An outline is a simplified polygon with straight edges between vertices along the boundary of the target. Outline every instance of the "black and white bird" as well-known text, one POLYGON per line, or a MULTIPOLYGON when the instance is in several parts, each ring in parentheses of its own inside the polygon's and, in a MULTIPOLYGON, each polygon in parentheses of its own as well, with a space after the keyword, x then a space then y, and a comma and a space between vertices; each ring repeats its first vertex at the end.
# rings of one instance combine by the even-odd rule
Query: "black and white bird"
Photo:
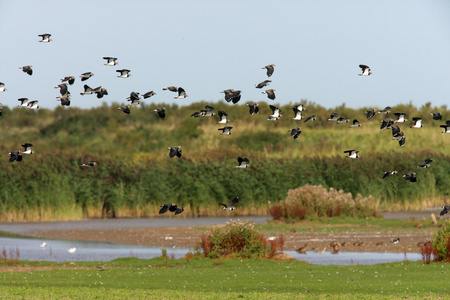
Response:
POLYGON ((339 117, 338 116, 336 123, 338 124, 342 123, 346 123, 350 122, 350 119, 349 118, 339 117))
POLYGON ((162 89, 163 90, 168 90, 172 92, 178 92, 178 87, 174 86, 169 86, 162 89))
POLYGON ((169 153, 169 157, 172 158, 176 156, 179 158, 182 156, 182 151, 181 146, 175 146, 171 147, 168 147, 169 153))
POLYGON ((338 113, 334 112, 332 113, 331 114, 329 119, 328 117, 328 121, 338 121, 338 113))
POLYGON ((437 113, 430 113, 430 116, 432 116, 432 119, 435 120, 442 120, 442 116, 440 112, 435 112, 437 113))
POLYGON ((7 90, 5 87, 5 84, 2 82, 0 82, 0 92, 3 92, 7 90))
POLYGON ((281 118, 282 115, 281 114, 282 111, 279 108, 272 105, 269 105, 269 106, 273 113, 271 114, 273 115, 269 115, 267 120, 270 121, 275 121, 281 118))
POLYGON ((231 135, 232 133, 232 131, 231 131, 233 127, 229 126, 227 126, 225 127, 217 129, 223 131, 219 134, 224 135, 231 135))
POLYGON ((445 205, 447 206, 443 206, 442 209, 444 209, 440 212, 440 216, 442 216, 448 213, 449 210, 450 212, 450 205, 445 205))
POLYGON ((135 104, 136 104, 136 105, 141 103, 140 99, 142 98, 139 96, 139 92, 135 92, 133 91, 131 92, 129 97, 127 97, 127 101, 130 101, 132 105, 135 104))
POLYGON ((178 206, 174 203, 168 203, 170 204, 165 204, 160 206, 161 208, 159 212, 159 214, 163 214, 167 212, 167 211, 174 212, 176 211, 177 207, 178 206))
POLYGON ((295 140, 299 138, 301 133, 301 129, 302 129, 301 127, 298 127, 294 128, 288 131, 291 133, 291 137, 295 140))
POLYGON ((41 39, 39 42, 47 43, 53 40, 50 38, 51 34, 45 33, 46 34, 37 35, 42 38, 41 39))
POLYGON ((410 173, 403 175, 403 179, 404 178, 407 180, 411 182, 417 182, 416 175, 416 174, 417 173, 413 172, 411 173, 410 173))
POLYGON ((106 62, 104 65, 110 66, 114 66, 118 64, 117 59, 118 58, 112 57, 103 57, 103 59, 107 61, 106 62))
POLYGON ((221 110, 223 111, 218 111, 218 115, 220 119, 219 120, 217 123, 218 124, 225 124, 229 122, 228 115, 225 111, 221 110))
MULTIPOLYGON (((215 113, 213 113, 214 108, 212 106, 206 105, 204 110, 201 110, 202 116, 205 117, 210 117, 215 115, 215 113)), ((225 114, 226 116, 226 113, 225 114)))
POLYGON ((445 130, 440 133, 450 133, 450 120, 448 120, 447 119, 446 124, 442 125, 440 125, 441 128, 445 128, 443 129, 445 130))
POLYGON ((414 122, 410 123, 410 128, 419 128, 423 127, 422 122, 422 118, 418 117, 413 117, 413 121, 414 122))
POLYGON ((398 141, 400 146, 404 146, 406 137, 405 136, 404 132, 401 132, 399 126, 396 125, 391 127, 392 131, 393 140, 397 140, 398 141))
POLYGON ((175 215, 181 214, 185 209, 185 207, 177 207, 174 214, 175 215))
POLYGON ((368 76, 372 74, 370 67, 366 65, 362 64, 359 65, 359 66, 361 69, 361 74, 358 75, 362 76, 368 76))
POLYGON ((9 162, 11 163, 15 161, 19 161, 18 162, 22 161, 22 156, 19 151, 13 151, 15 152, 11 152, 7 154, 10 155, 9 162))
POLYGON ((391 109, 391 107, 387 106, 383 109, 378 111, 377 113, 380 114, 389 114, 391 109))
POLYGON ((178 92, 178 96, 173 98, 177 99, 182 99, 188 97, 188 96, 185 91, 182 87, 178 87, 177 92, 178 92))
POLYGON ((304 109, 303 110, 303 105, 301 104, 299 105, 297 105, 292 108, 294 113, 294 118, 291 119, 295 120, 302 120, 302 112, 304 109))
POLYGON ((103 96, 108 95, 107 89, 100 86, 101 87, 99 87, 95 89, 94 88, 94 92, 97 96, 96 97, 100 99, 101 98, 103 98, 103 96))
POLYGON ((344 152, 344 153, 348 153, 347 158, 351 158, 354 159, 359 158, 362 156, 358 154, 360 152, 356 150, 347 150, 345 151, 344 152))
POLYGON ((228 89, 220 92, 225 94, 225 99, 227 102, 231 102, 230 101, 234 104, 235 104, 240 101, 241 97, 241 95, 242 91, 240 90, 228 89))
POLYGON ((267 70, 266 73, 268 77, 271 77, 273 75, 274 71, 275 64, 271 64, 269 65, 264 66, 266 67, 262 67, 262 69, 266 69, 267 70))
POLYGON ((156 93, 152 91, 148 91, 150 92, 147 92, 143 94, 143 98, 146 99, 151 97, 155 95, 156 95, 156 93))
POLYGON ((259 114, 259 103, 250 103, 246 104, 249 106, 249 113, 250 115, 259 114))
POLYGON ((369 120, 375 116, 376 109, 372 109, 364 111, 365 115, 366 113, 366 118, 369 120))
POLYGON ((250 167, 250 163, 248 158, 246 158, 238 157, 238 166, 234 167, 237 168, 246 168, 250 167))
POLYGON ((421 168, 429 168, 430 166, 430 164, 434 161, 431 159, 426 159, 423 163, 416 166, 416 167, 421 168))
POLYGON ((42 106, 38 105, 38 100, 34 100, 27 103, 29 104, 27 105, 29 109, 34 109, 32 110, 38 109, 42 106))
POLYGON ((406 115, 405 113, 400 112, 396 112, 393 114, 397 116, 397 120, 393 121, 396 122, 403 123, 407 121, 407 119, 405 119, 406 115))
POLYGON ((264 93, 267 94, 267 97, 272 100, 274 100, 276 97, 274 91, 275 93, 275 89, 269 89, 262 92, 264 95, 264 93))
POLYGON ((81 81, 85 81, 92 77, 93 76, 95 75, 91 72, 86 72, 84 73, 83 73, 80 75, 81 81))
POLYGON ((84 163, 81 165, 79 166, 84 167, 93 167, 98 164, 96 163, 98 162, 92 161, 88 161, 90 162, 84 163))
POLYGON ((165 110, 165 108, 163 107, 161 108, 157 108, 152 111, 156 112, 159 117, 163 119, 166 117, 165 110))
POLYGON ((397 239, 392 240, 392 242, 394 245, 399 244, 400 240, 400 238, 395 238, 397 239))
POLYGON ((348 126, 351 128, 360 127, 361 125, 357 119, 354 119, 352 125, 348 126))
POLYGON ((33 73, 32 67, 31 65, 27 65, 25 66, 19 67, 20 70, 21 68, 23 72, 26 73, 31 76, 33 73))
POLYGON ((268 86, 271 81, 272 80, 263 80, 265 81, 261 82, 254 87, 260 89, 266 86, 268 86))
POLYGON ((22 107, 27 107, 28 105, 28 98, 19 98, 18 101, 20 101, 20 104, 17 106, 22 107))
POLYGON ((396 170, 392 170, 394 171, 389 171, 385 172, 382 179, 384 179, 388 178, 388 177, 398 173, 398 171, 396 170))
POLYGON ((225 210, 235 210, 236 208, 237 203, 238 205, 239 199, 240 198, 236 197, 231 201, 232 202, 228 204, 218 203, 223 206, 222 209, 225 210))
POLYGON ((379 122, 381 123, 380 130, 386 129, 390 129, 393 124, 394 124, 394 120, 392 119, 386 119, 379 122))
POLYGON ((313 116, 310 116, 304 120, 304 123, 311 121, 315 121, 317 118, 316 119, 315 115, 311 115, 313 116))
POLYGON ((86 84, 85 84, 83 88, 84 88, 84 92, 80 93, 80 95, 90 95, 94 93, 94 89, 93 89, 86 84))
POLYGON ((63 78, 62 77, 61 82, 68 82, 69 85, 73 85, 75 81, 75 77, 73 76, 67 76, 63 78))
POLYGON ((34 145, 30 143, 26 143, 22 145, 21 145, 24 149, 25 150, 19 153, 23 154, 33 154, 34 152, 32 150, 33 146, 34 145))
POLYGON ((60 90, 60 94, 63 96, 67 94, 68 94, 68 84, 64 82, 60 84, 56 86, 55 85, 55 89, 59 88, 60 90))
POLYGON ((117 110, 121 110, 122 112, 126 114, 130 114, 131 113, 130 106, 131 108, 131 104, 126 104, 128 105, 124 105, 117 108, 117 110))
POLYGON ((128 69, 120 69, 115 71, 121 74, 116 77, 123 78, 127 78, 131 76, 130 72, 132 72, 128 69))
POLYGON ((55 98, 58 98, 57 101, 60 101, 61 106, 70 106, 71 101, 70 100, 70 94, 63 96, 59 96, 55 98))

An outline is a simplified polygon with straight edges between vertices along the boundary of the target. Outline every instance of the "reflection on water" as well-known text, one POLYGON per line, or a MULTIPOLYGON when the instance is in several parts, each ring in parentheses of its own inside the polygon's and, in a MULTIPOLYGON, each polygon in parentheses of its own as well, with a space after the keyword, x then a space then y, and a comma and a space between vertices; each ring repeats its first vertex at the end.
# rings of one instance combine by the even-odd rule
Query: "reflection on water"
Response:
MULTIPOLYGON (((43 249, 41 246, 42 241, 35 239, 7 238, 0 238, 0 249, 4 247, 9 257, 11 248, 15 256, 15 249, 18 248, 20 252, 19 260, 35 260, 60 262, 67 261, 109 261, 117 258, 130 257, 131 256, 144 259, 148 259, 161 256, 161 249, 157 247, 152 247, 128 245, 100 242, 76 241, 52 240, 46 240, 46 245, 43 249), (78 248, 75 253, 68 253, 67 250, 74 247, 78 248)), ((332 254, 326 251, 322 254, 315 252, 307 252, 307 254, 300 254, 294 251, 285 251, 285 253, 293 256, 294 258, 302 260, 312 264, 327 265, 331 264, 338 265, 354 265, 356 264, 365 265, 403 261, 405 258, 405 253, 380 253, 358 252, 341 252, 338 254, 332 254)), ((167 255, 176 259, 183 257, 189 250, 185 248, 167 248, 167 255)), ((406 253, 406 260, 416 261, 421 259, 421 255, 417 253, 406 253)))

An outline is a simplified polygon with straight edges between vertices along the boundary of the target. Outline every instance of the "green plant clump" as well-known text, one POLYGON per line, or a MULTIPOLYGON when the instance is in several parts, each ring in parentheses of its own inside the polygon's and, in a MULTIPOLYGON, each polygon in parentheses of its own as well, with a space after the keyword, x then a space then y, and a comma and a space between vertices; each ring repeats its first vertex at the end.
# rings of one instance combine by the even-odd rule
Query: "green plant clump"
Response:
POLYGON ((363 217, 376 216, 376 204, 372 196, 363 197, 358 193, 354 198, 351 193, 345 193, 341 190, 337 190, 330 187, 329 191, 321 185, 316 186, 307 184, 299 188, 289 190, 286 199, 278 204, 273 205, 270 209, 270 213, 275 220, 282 220, 287 221, 291 220, 296 221, 302 220, 308 218, 338 217, 342 216, 351 217, 363 217))
POLYGON ((437 232, 433 237, 433 239, 432 243, 435 257, 435 260, 440 261, 450 261, 450 222, 448 219, 438 231, 437 232))
MULTIPOLYGON (((200 246, 205 256, 210 258, 227 257, 250 259, 272 257, 276 254, 277 243, 284 243, 284 239, 280 237, 275 241, 270 241, 270 247, 267 247, 267 241, 261 233, 255 229, 252 221, 231 221, 224 225, 218 225, 213 227, 208 235, 203 235, 201 238, 200 246)), ((280 245, 281 251, 284 245, 280 245)))

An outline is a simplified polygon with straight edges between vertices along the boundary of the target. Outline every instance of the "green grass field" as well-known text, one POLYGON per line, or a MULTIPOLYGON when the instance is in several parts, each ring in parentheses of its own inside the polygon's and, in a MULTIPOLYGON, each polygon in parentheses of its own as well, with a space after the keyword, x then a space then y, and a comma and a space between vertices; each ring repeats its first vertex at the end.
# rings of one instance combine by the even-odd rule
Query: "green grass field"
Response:
POLYGON ((448 299, 450 292, 448 281, 450 269, 447 264, 433 263, 425 266, 422 262, 406 262, 364 266, 326 266, 310 265, 299 261, 235 260, 181 259, 177 260, 158 258, 147 260, 142 260, 135 258, 126 258, 107 262, 54 263, 42 262, 20 262, 20 265, 39 267, 43 269, 46 265, 48 270, 39 270, 23 269, 19 272, 0 272, 0 295, 5 298, 40 299, 46 298, 57 299, 96 299, 100 298, 121 299, 127 298, 138 299, 315 299, 400 299, 448 299), (105 264, 105 268, 99 270, 96 266, 105 264))

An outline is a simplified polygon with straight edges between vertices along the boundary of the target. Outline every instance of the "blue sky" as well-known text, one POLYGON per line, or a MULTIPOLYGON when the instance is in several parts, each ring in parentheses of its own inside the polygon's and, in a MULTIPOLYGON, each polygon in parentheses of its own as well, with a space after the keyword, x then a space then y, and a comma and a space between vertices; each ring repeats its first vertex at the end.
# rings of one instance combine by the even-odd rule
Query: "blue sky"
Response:
POLYGON ((0 25, 2 36, 0 51, 0 82, 4 82, 8 90, 0 95, 0 102, 10 107, 16 106, 20 97, 39 100, 40 106, 53 108, 60 104, 54 98, 60 94, 55 87, 64 76, 73 75, 77 77, 75 84, 69 87, 72 96, 72 106, 86 108, 114 102, 124 103, 131 91, 144 93, 153 89, 158 95, 144 101, 148 103, 177 103, 181 105, 204 100, 213 103, 223 99, 222 90, 230 88, 243 90, 241 102, 254 101, 273 102, 253 86, 267 78, 262 67, 268 64, 276 64, 270 87, 276 89, 276 104, 296 103, 305 98, 330 109, 345 102, 347 107, 382 107, 412 102, 416 107, 430 101, 433 106, 450 105, 450 1, 394 1, 233 1, 38 1, 27 0, 23 1, 0 1, 0 25), (80 96, 84 83, 92 87, 101 86, 108 89, 109 95, 100 100, 93 96, 80 96), (168 85, 182 86, 190 97, 180 100, 173 99, 175 94, 161 89, 168 85), (369 65, 374 75, 367 77, 358 77, 360 63, 369 65), (103 56, 115 56, 120 64, 116 67, 104 66, 103 56), (130 68, 132 76, 126 79, 118 78, 115 69, 130 68), (46 44, 37 42, 41 33, 52 33, 53 42, 46 44), (32 65, 35 73, 30 77, 17 68, 24 65, 32 65), (79 79, 80 73, 92 71, 96 75, 83 83, 79 79))

